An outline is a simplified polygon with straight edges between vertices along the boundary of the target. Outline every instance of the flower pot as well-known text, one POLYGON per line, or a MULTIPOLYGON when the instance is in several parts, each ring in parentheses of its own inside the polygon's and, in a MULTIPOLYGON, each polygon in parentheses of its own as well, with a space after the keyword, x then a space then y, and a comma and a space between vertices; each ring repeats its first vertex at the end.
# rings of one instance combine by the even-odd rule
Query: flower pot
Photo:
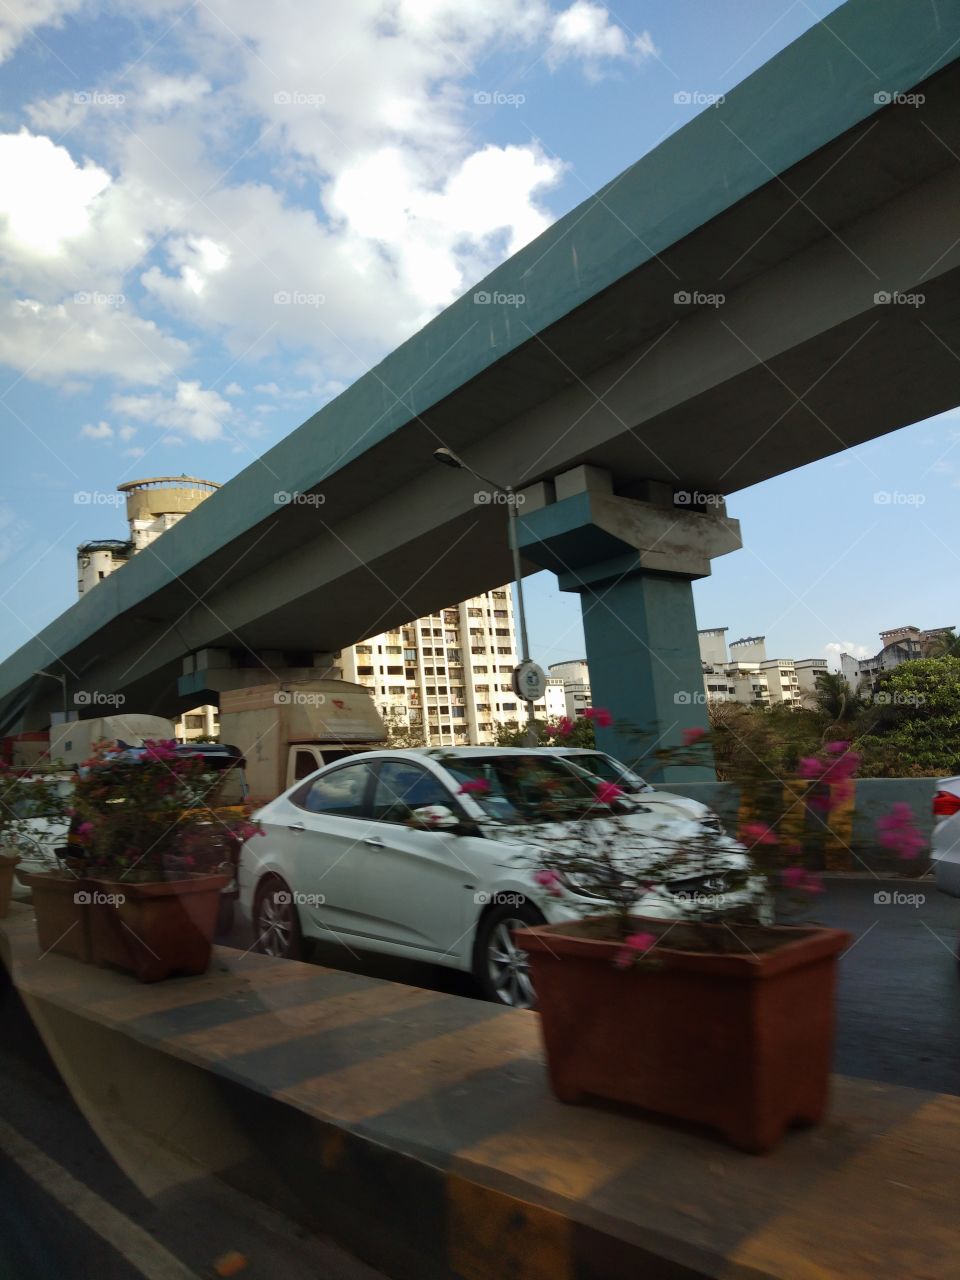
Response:
POLYGON ((84 963, 90 963, 89 911, 86 902, 85 882, 77 876, 52 872, 27 873, 22 871, 18 873, 18 880, 31 889, 39 945, 42 953, 53 952, 72 957, 84 963))
POLYGON ((203 974, 209 965, 221 890, 230 880, 227 875, 208 875, 173 881, 137 883, 89 879, 92 959, 95 964, 116 967, 136 975, 143 982, 155 982, 176 974, 189 975, 203 974))
POLYGON ((529 955, 553 1091, 562 1101, 574 1103, 593 1095, 717 1129, 737 1148, 758 1153, 771 1149, 791 1125, 813 1125, 822 1118, 827 1104, 832 1050, 836 961, 852 936, 833 929, 736 926, 745 948, 737 952, 700 950, 707 934, 733 944, 732 933, 721 924, 694 927, 638 918, 637 929, 665 938, 640 962, 622 970, 613 963, 623 944, 602 935, 611 928, 608 919, 517 930, 516 938, 529 955))
POLYGON ((20 859, 18 852, 13 847, 0 847, 0 918, 5 917, 8 913, 12 890, 14 870, 20 859))

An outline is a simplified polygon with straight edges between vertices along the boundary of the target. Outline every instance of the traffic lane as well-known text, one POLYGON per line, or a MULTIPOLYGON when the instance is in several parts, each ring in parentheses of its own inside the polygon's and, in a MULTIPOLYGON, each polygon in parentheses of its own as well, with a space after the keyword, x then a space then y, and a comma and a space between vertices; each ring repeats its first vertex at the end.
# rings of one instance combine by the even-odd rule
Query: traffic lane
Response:
POLYGON ((66 1085, 30 1059, 0 1049, 0 1280, 64 1280, 94 1274, 101 1280, 193 1280, 214 1275, 214 1263, 236 1255, 244 1280, 317 1280, 386 1280, 383 1276, 331 1242, 309 1232, 273 1210, 236 1191, 192 1163, 106 1116, 98 1116, 99 1132, 95 1133, 73 1100, 66 1085))
POLYGON ((838 1019, 834 1067, 840 1073, 918 1088, 960 1095, 960 974, 956 954, 960 925, 960 900, 938 893, 933 880, 887 880, 859 879, 828 881, 827 891, 810 914, 822 923, 850 931, 854 939, 839 965, 838 1019))
MULTIPOLYGON (((932 880, 856 878, 826 880, 826 893, 811 902, 796 920, 810 919, 851 932, 854 942, 840 961, 834 1070, 843 1074, 946 1093, 960 1094, 960 970, 955 955, 960 929, 960 901, 938 892, 932 880)), ((478 997, 471 976, 441 966, 361 952, 340 943, 321 943, 311 949, 310 960, 329 967, 462 996, 478 997)), ((245 949, 253 944, 253 936, 238 929, 225 942, 245 949)))

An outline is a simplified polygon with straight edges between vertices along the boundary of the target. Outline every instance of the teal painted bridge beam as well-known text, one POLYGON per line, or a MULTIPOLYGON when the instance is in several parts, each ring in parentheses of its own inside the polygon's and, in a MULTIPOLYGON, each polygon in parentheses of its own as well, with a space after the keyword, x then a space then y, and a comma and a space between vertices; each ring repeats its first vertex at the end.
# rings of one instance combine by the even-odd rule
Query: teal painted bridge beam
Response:
POLYGON ((517 525, 522 558, 557 573, 559 588, 580 594, 593 704, 610 710, 614 723, 597 729, 598 746, 626 762, 637 761, 642 772, 653 781, 697 781, 715 778, 712 766, 664 766, 642 760, 655 748, 680 745, 686 729, 709 727, 691 582, 710 573, 710 559, 741 547, 738 522, 727 517, 721 500, 704 512, 673 506, 673 491, 667 486, 649 486, 653 502, 615 496, 609 473, 587 465, 557 477, 554 488, 540 484, 529 493, 517 525))

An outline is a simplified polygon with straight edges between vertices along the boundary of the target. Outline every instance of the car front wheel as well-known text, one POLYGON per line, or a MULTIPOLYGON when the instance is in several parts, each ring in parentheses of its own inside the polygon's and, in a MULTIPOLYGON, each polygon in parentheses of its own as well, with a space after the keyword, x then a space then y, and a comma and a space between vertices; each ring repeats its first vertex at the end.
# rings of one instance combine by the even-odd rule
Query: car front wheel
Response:
POLYGON ((517 928, 545 923, 545 918, 537 908, 526 902, 515 905, 497 906, 482 919, 478 931, 474 953, 474 975, 485 998, 516 1008, 532 1008, 537 1001, 529 971, 528 956, 515 942, 513 934, 517 928))
POLYGON ((303 941, 297 909, 289 886, 279 877, 271 876, 260 885, 257 891, 253 921, 255 936, 254 948, 264 954, 278 958, 297 960, 303 959, 303 941))

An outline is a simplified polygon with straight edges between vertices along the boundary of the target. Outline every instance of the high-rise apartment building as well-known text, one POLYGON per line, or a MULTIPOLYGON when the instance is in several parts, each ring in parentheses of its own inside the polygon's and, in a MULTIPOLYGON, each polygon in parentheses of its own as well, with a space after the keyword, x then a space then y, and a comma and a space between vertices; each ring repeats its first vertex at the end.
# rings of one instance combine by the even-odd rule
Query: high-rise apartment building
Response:
POLYGON ((517 657, 511 588, 504 586, 367 639, 342 651, 339 662, 344 678, 368 687, 387 722, 432 746, 490 745, 495 742, 497 723, 525 722, 525 707, 513 692, 511 680, 517 657))
MULTIPOLYGON (((220 487, 216 482, 183 475, 179 477, 164 476, 129 482, 118 486, 118 492, 124 496, 129 533, 127 540, 107 539, 85 542, 77 548, 77 575, 78 595, 86 594, 100 582, 159 537, 220 487)), ((219 731, 217 707, 206 705, 185 713, 175 724, 177 739, 186 740, 215 736, 219 731)))

